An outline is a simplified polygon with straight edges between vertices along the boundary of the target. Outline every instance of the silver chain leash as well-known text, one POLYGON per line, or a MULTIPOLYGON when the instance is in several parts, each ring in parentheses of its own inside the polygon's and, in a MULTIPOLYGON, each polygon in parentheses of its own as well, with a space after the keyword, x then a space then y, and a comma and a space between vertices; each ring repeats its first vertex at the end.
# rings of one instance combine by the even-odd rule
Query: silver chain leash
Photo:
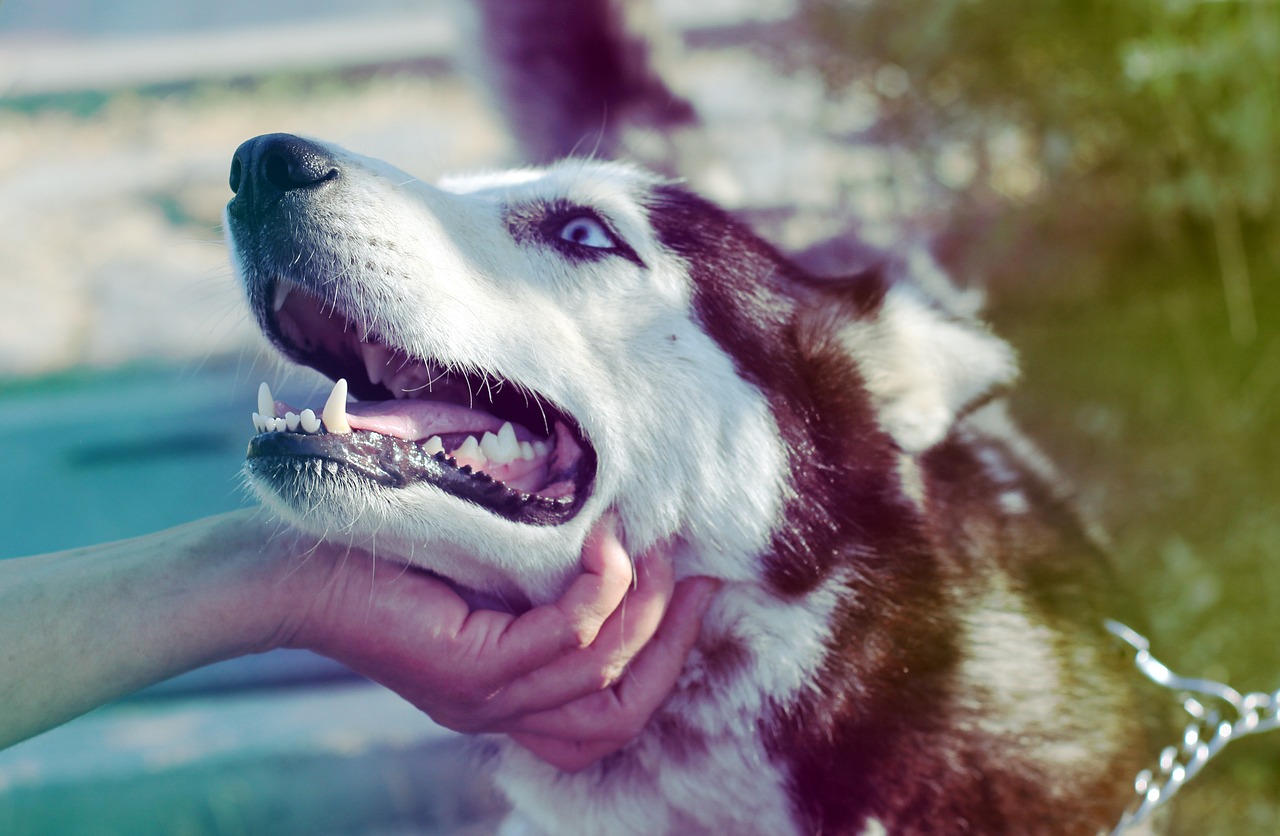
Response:
POLYGON ((1157 769, 1142 770, 1135 778, 1136 797, 1112 832, 1112 836, 1120 836, 1129 828, 1144 824, 1158 808, 1164 805, 1214 757, 1231 741, 1250 735, 1280 728, 1280 689, 1270 693, 1257 692, 1244 695, 1224 684, 1212 680, 1181 677, 1150 655, 1148 639, 1120 622, 1107 619, 1105 626, 1109 632, 1136 650, 1135 664, 1141 673, 1160 686, 1179 693, 1182 706, 1191 719, 1184 731, 1180 744, 1166 747, 1160 754, 1157 769))

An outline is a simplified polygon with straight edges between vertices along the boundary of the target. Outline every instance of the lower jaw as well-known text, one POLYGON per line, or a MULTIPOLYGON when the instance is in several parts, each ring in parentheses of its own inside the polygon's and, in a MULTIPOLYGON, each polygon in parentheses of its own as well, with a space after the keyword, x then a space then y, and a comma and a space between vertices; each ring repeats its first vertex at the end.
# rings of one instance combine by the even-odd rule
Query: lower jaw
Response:
MULTIPOLYGON (((540 526, 558 525, 573 519, 589 492, 589 483, 580 482, 571 496, 552 498, 515 492, 486 475, 454 466, 443 454, 429 455, 416 443, 377 433, 338 434, 306 434, 270 432, 256 435, 249 443, 248 460, 251 469, 268 470, 277 467, 292 471, 296 464, 309 461, 344 470, 376 485, 391 489, 426 483, 460 500, 470 502, 504 519, 521 524, 540 526)), ((584 462, 594 470, 594 461, 584 462)))

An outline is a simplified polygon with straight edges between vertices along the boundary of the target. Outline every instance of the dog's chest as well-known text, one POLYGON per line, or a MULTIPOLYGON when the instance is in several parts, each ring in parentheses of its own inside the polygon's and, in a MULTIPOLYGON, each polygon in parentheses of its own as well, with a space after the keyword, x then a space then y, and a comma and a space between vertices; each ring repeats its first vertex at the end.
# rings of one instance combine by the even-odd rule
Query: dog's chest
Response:
POLYGON ((666 712, 654 718, 645 733, 620 753, 574 776, 560 773, 507 743, 495 778, 516 807, 502 833, 631 835, 673 833, 789 834, 799 832, 792 816, 785 771, 772 761, 754 730, 756 724, 743 717, 741 732, 708 736, 682 717, 666 712))
POLYGON ((578 774, 566 776, 511 744, 504 744, 495 778, 522 817, 537 826, 530 833, 632 834, 681 833, 789 834, 797 831, 788 764, 767 748, 765 731, 778 707, 790 704, 812 678, 826 651, 836 590, 821 589, 799 601, 783 603, 753 585, 725 589, 707 617, 705 632, 674 694, 651 719, 641 736, 616 754, 578 774))

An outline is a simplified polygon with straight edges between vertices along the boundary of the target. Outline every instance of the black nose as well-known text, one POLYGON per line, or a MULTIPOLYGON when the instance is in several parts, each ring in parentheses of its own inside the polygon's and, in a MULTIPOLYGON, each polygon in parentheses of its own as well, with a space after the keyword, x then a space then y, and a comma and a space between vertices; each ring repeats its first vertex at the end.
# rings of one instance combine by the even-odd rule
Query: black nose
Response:
POLYGON ((259 136, 242 143, 233 155, 229 179, 230 188, 234 192, 233 207, 244 210, 264 209, 288 192, 315 187, 339 177, 339 169, 331 154, 322 146, 290 134, 277 133, 259 136))

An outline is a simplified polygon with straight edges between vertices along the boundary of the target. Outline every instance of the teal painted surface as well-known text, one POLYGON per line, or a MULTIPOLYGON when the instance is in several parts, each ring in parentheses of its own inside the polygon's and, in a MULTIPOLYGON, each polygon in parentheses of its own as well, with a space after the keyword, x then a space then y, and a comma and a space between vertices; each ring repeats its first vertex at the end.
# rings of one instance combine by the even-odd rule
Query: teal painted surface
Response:
POLYGON ((150 834, 328 834, 485 832, 503 809, 469 756, 467 740, 438 727, 390 692, 364 683, 339 687, 251 693, 229 698, 173 700, 159 703, 111 706, 0 753, 0 834, 143 836, 150 834))
POLYGON ((232 510, 249 502, 238 475, 248 437, 253 388, 233 365, 195 370, 149 368, 93 374, 72 375, 0 386, 0 433, 5 439, 5 464, 0 473, 0 557, 13 557, 140 535, 207 515, 232 510))
MULTIPOLYGON (((143 366, 111 371, 75 371, 52 377, 0 382, 0 435, 5 441, 5 462, 0 474, 0 558, 21 556, 141 535, 206 516, 254 504, 240 478, 258 386, 265 373, 250 363, 223 359, 192 367, 143 366)), ((312 385, 296 373, 273 386, 280 397, 306 403, 317 398, 312 385)))
MULTIPOLYGON (((491 830, 502 808, 470 757, 466 740, 437 726, 394 694, 358 679, 336 663, 302 651, 279 651, 208 666, 120 701, 0 753, 0 833, 4 836, 299 834, 483 833, 491 830)), ((14 557, 133 536, 249 504, 239 478, 260 372, 231 361, 194 368, 147 367, 107 372, 75 372, 38 380, 0 382, 0 436, 6 439, 6 463, 0 473, 0 557, 14 557)), ((301 403, 314 398, 309 384, 278 386, 281 396, 301 403)))

